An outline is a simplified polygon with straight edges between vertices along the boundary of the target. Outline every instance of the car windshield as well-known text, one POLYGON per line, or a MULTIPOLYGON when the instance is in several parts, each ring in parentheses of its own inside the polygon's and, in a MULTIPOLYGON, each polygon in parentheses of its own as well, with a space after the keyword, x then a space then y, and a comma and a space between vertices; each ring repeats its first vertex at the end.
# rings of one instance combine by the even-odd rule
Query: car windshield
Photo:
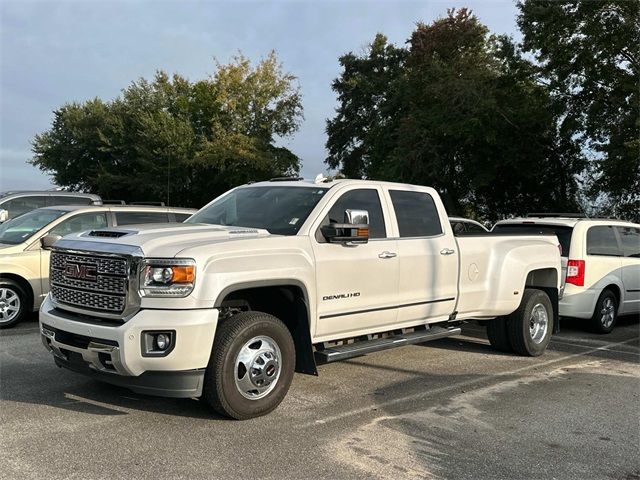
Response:
POLYGON ((260 228, 265 229, 273 234, 286 235, 295 235, 319 201, 326 192, 328 188, 316 187, 267 186, 269 187, 245 187, 239 188, 216 200, 193 215, 184 223, 201 223, 230 226, 260 228))
POLYGON ((525 224, 508 223, 496 225, 491 232, 500 232, 502 233, 517 232, 525 234, 555 234, 559 240, 562 250, 561 255, 568 258, 571 241, 571 238, 573 229, 570 227, 558 225, 544 224, 525 224))
POLYGON ((0 225, 0 243, 5 244, 19 244, 27 240, 56 219, 68 213, 62 210, 42 209, 37 209, 10 220, 0 225))

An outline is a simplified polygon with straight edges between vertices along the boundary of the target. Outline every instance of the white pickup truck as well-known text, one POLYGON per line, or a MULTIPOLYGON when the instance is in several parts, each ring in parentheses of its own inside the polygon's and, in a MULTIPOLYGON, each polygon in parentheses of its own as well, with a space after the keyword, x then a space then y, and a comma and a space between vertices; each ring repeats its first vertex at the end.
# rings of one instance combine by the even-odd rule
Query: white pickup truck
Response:
POLYGON ((486 321, 490 342, 500 350, 533 356, 544 353, 557 322, 561 264, 557 238, 553 235, 498 235, 488 233, 454 237, 443 203, 433 188, 359 180, 274 181, 239 186, 214 200, 182 224, 104 228, 65 237, 54 245, 51 257, 51 291, 39 312, 42 340, 59 365, 141 393, 175 397, 200 397, 221 413, 240 420, 262 415, 275 409, 287 393, 295 371, 317 375, 316 362, 330 362, 396 346, 419 343, 460 333, 460 323, 473 319, 486 321))

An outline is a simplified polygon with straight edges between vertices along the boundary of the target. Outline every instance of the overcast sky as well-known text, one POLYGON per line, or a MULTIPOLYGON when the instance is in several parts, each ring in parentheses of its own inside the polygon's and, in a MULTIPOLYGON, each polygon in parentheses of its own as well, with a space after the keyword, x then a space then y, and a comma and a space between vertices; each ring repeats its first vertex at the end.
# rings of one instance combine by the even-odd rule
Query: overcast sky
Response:
POLYGON ((308 178, 325 171, 325 120, 333 114, 337 102, 329 84, 339 73, 338 56, 349 51, 361 52, 379 31, 396 44, 405 43, 417 21, 429 22, 445 14, 449 6, 468 6, 493 32, 517 35, 515 20, 516 7, 513 1, 316 1, 204 2, 182 1, 169 2, 149 1, 14 1, 0 0, 0 190, 51 187, 50 179, 25 161, 31 157, 30 143, 34 135, 47 129, 52 121, 52 111, 65 103, 93 98, 112 99, 133 80, 142 77, 151 78, 158 69, 179 73, 194 81, 209 75, 214 71, 213 56, 225 63, 239 50, 256 62, 274 49, 287 71, 297 76, 302 90, 305 120, 298 132, 283 143, 302 159, 302 174, 308 178))

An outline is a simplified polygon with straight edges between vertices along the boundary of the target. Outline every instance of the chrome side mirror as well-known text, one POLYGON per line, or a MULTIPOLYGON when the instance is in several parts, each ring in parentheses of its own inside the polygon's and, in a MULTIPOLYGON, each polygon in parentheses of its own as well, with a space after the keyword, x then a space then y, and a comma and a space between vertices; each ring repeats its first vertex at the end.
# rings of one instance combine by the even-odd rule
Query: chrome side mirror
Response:
POLYGON ((56 241, 62 238, 60 235, 52 234, 48 234, 42 237, 41 236, 40 242, 42 249, 43 249, 47 250, 51 248, 56 241))
POLYGON ((346 222, 342 223, 331 223, 321 227, 321 233, 329 243, 341 243, 347 245, 354 245, 367 243, 369 239, 369 216, 367 210, 358 210, 346 209, 344 217, 346 222))
POLYGON ((4 209, 0 209, 0 223, 7 222, 5 221, 9 220, 9 213, 8 211, 4 209))
POLYGON ((369 225, 369 216, 367 210, 363 210, 347 209, 345 212, 345 223, 355 225, 369 225))

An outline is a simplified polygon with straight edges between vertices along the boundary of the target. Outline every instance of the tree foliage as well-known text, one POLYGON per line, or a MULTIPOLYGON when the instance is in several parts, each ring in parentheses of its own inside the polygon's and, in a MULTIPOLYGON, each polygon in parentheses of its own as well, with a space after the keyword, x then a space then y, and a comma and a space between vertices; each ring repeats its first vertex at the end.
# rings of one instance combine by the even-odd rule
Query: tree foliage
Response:
POLYGON ((192 82, 177 74, 170 77, 165 72, 158 72, 152 81, 141 79, 130 84, 116 100, 106 102, 99 99, 65 105, 55 111, 51 128, 34 138, 32 163, 51 175, 58 185, 95 192, 108 199, 168 201, 174 205, 201 206, 218 194, 240 183, 298 173, 300 160, 291 151, 276 145, 276 139, 294 134, 302 117, 301 96, 294 77, 284 72, 273 52, 255 67, 243 56, 237 56, 228 65, 217 64, 215 73, 209 78, 192 82))
POLYGON ((614 214, 640 219, 640 2, 624 0, 558 1, 526 0, 518 4, 520 11, 518 22, 524 36, 523 47, 534 54, 539 63, 542 80, 547 83, 555 101, 560 104, 565 116, 561 126, 581 140, 583 145, 592 158, 590 194, 594 197, 605 195, 605 208, 614 214))
POLYGON ((340 103, 335 117, 327 122, 329 156, 326 161, 331 168, 339 168, 349 176, 386 179, 435 186, 441 193, 451 212, 489 219, 541 209, 575 210, 576 174, 584 168, 578 149, 570 137, 556 128, 558 115, 545 88, 536 83, 533 68, 509 38, 493 36, 468 9, 452 10, 445 16, 428 25, 419 23, 404 48, 389 45, 383 36, 378 35, 363 56, 348 54, 339 59, 344 71, 333 84, 340 103))

